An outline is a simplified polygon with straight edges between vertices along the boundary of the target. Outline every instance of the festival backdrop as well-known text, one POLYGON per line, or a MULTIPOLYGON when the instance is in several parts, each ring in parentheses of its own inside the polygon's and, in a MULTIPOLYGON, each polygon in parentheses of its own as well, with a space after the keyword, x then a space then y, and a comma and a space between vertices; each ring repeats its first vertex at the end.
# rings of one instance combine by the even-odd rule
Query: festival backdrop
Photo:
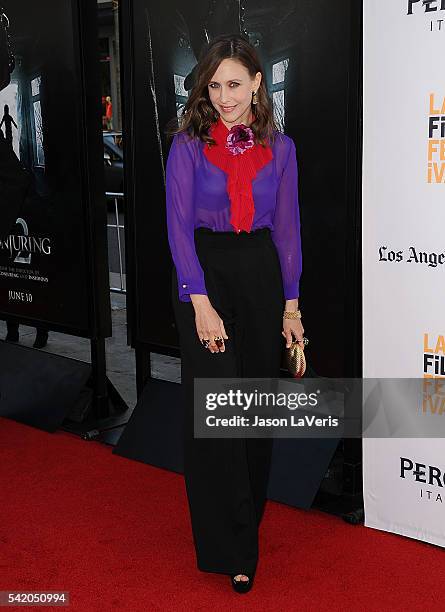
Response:
POLYGON ((21 0, 1 0, 9 24, 10 46, 15 62, 9 84, 0 91, 0 141, 2 156, 1 168, 9 170, 0 174, 1 193, 9 193, 0 204, 11 217, 11 227, 2 227, 0 239, 0 318, 39 324, 77 335, 90 336, 99 329, 110 336, 109 296, 106 251, 106 220, 103 179, 103 150, 100 120, 100 99, 93 78, 98 63, 97 34, 94 29, 97 7, 95 0, 42 0, 33 3, 21 0), (23 177, 28 177, 26 189, 14 190, 10 186, 24 181, 23 177), (99 306, 92 298, 100 291, 99 306))
MULTIPOLYGON (((364 0, 364 138, 363 163, 363 377, 368 378, 389 378, 418 379, 421 390, 414 415, 406 404, 406 420, 416 418, 438 428, 445 416, 445 348, 444 287, 445 257, 445 82, 440 64, 445 42, 445 2, 409 0, 364 0)), ((442 438, 375 437, 364 439, 363 453, 364 471, 365 522, 367 526, 401 534, 443 546, 445 542, 444 514, 445 464, 442 438)))

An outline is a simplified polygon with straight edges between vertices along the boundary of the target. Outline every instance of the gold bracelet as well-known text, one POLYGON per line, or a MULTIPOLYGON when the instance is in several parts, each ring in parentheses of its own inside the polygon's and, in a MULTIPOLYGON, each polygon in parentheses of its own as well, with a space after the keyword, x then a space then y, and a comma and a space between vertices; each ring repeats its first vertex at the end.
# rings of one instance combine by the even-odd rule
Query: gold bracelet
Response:
POLYGON ((284 311, 283 318, 290 319, 294 319, 301 318, 301 311, 299 310, 295 311, 284 311))

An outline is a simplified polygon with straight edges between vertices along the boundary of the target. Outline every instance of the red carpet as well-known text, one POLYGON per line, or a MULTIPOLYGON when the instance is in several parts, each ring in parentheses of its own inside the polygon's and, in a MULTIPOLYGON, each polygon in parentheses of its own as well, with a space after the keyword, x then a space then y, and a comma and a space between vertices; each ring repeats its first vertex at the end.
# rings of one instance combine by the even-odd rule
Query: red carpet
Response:
MULTIPOLYGON (((61 590, 70 592, 71 606, 62 609, 105 612, 112 610, 135 612, 168 611, 205 612, 247 610, 262 611, 385 611, 442 610, 445 593, 443 574, 444 552, 439 548, 402 537, 359 526, 351 526, 339 519, 317 511, 306 512, 268 501, 260 533, 261 554, 254 587, 249 594, 240 595, 232 591, 228 576, 203 573, 196 569, 183 476, 113 455, 110 447, 62 432, 51 434, 0 418, 0 590, 61 590)), ((4 610, 22 610, 31 608, 9 607, 4 610)), ((45 606, 35 609, 56 610, 45 606)))

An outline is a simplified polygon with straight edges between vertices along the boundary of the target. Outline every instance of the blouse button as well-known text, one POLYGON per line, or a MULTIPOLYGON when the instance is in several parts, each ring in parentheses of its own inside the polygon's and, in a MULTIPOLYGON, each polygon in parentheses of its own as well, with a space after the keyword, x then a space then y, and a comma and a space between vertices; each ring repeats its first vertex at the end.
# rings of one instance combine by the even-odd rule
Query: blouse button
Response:
POLYGON ((185 284, 183 284, 182 287, 185 288, 188 286, 185 284))

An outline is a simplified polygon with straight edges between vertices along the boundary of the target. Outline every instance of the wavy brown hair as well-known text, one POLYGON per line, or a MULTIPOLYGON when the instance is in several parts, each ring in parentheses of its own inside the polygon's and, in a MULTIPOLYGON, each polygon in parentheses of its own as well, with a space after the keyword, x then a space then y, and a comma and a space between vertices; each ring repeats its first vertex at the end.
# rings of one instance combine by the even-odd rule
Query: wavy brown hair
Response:
POLYGON ((234 34, 230 35, 221 35, 213 39, 202 51, 198 64, 194 67, 195 83, 188 98, 179 121, 175 117, 167 125, 166 133, 170 136, 184 132, 209 144, 215 144, 214 140, 209 136, 209 129, 219 116, 218 112, 211 103, 208 92, 208 85, 222 60, 230 58, 238 61, 246 67, 252 79, 259 71, 262 76, 260 85, 257 91, 257 104, 250 104, 255 119, 251 126, 256 143, 263 145, 274 142, 275 132, 278 128, 274 119, 271 99, 268 93, 262 67, 255 48, 241 35, 234 34))

